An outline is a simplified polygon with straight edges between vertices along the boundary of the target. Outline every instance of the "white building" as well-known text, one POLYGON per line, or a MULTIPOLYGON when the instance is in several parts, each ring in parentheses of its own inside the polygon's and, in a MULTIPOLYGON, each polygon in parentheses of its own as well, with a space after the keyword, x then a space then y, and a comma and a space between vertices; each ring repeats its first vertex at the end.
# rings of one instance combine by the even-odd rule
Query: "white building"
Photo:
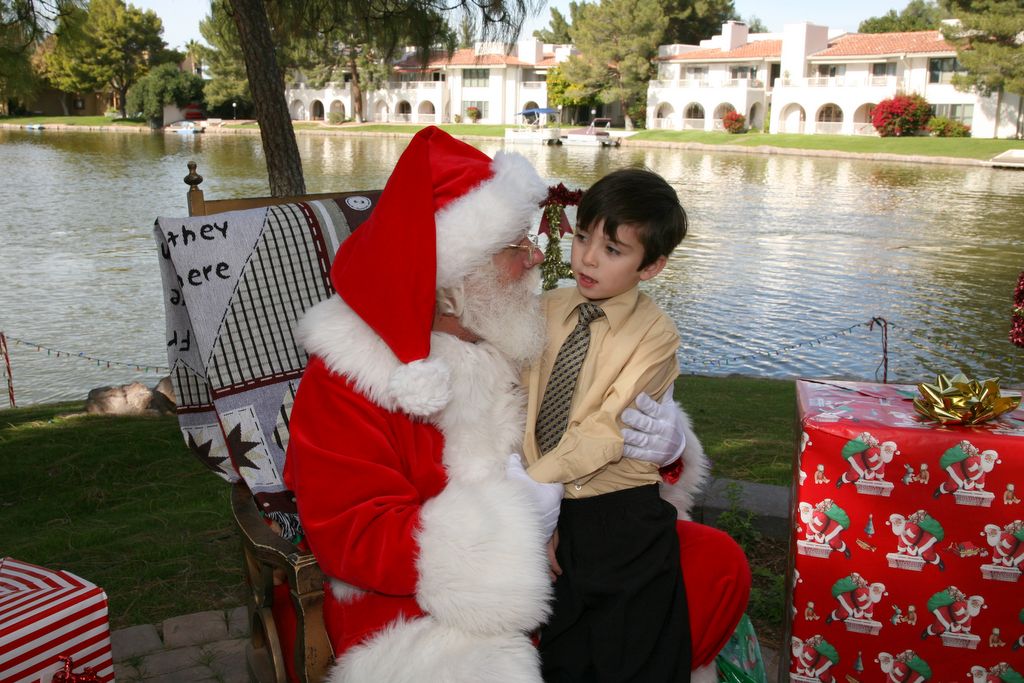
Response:
MULTIPOLYGON (((448 123, 458 118, 467 122, 466 110, 473 105, 479 110, 481 123, 512 124, 517 122, 516 114, 526 109, 547 107, 547 71, 557 63, 567 60, 572 52, 572 46, 543 44, 533 37, 519 42, 511 52, 501 43, 478 43, 471 49, 461 49, 452 54, 433 54, 425 66, 411 50, 394 65, 393 76, 385 88, 363 93, 365 119, 379 122, 448 123)), ((344 118, 351 118, 353 110, 351 88, 348 82, 330 83, 323 89, 310 89, 300 75, 296 87, 285 90, 293 120, 322 120, 334 111, 344 118)))
POLYGON ((804 23, 786 25, 782 34, 750 34, 741 22, 727 22, 721 34, 696 46, 662 46, 659 50, 658 78, 648 88, 648 128, 720 130, 723 116, 732 109, 743 114, 752 128, 760 128, 770 107, 769 133, 796 133, 875 134, 870 112, 877 103, 900 92, 922 94, 937 114, 969 124, 975 138, 1015 137, 1024 132, 1024 110, 1020 96, 998 93, 988 97, 956 90, 950 82, 957 68, 956 51, 937 31, 872 34, 853 34, 830 31, 827 27, 804 23))

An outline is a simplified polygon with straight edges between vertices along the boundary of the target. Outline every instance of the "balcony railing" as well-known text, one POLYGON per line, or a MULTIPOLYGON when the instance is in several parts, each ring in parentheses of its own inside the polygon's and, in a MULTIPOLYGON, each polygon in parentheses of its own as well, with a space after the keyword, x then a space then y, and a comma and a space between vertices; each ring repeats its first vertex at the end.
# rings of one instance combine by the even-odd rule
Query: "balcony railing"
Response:
POLYGON ((739 78, 721 78, 717 79, 699 78, 684 78, 669 80, 655 80, 650 82, 651 86, 658 88, 690 89, 699 88, 741 88, 764 89, 764 83, 761 79, 739 78))
POLYGON ((521 83, 521 84, 524 89, 541 89, 546 87, 546 81, 525 81, 521 83))
POLYGON ((841 77, 781 78, 775 80, 775 87, 806 88, 829 88, 833 87, 842 88, 865 87, 886 88, 894 90, 903 89, 903 81, 895 76, 878 76, 856 77, 843 76, 841 77))
POLYGON ((704 130, 705 124, 705 118, 684 118, 682 128, 684 130, 704 130))
POLYGON ((422 89, 427 90, 432 89, 436 89, 440 86, 441 82, 437 81, 392 81, 388 83, 388 89, 395 90, 417 90, 422 89))
POLYGON ((819 134, 837 134, 841 133, 843 122, 822 122, 818 121, 815 126, 815 132, 819 134))
POLYGON ((656 118, 653 120, 653 124, 652 128, 657 129, 662 129, 669 130, 673 129, 672 123, 672 119, 668 118, 656 118))

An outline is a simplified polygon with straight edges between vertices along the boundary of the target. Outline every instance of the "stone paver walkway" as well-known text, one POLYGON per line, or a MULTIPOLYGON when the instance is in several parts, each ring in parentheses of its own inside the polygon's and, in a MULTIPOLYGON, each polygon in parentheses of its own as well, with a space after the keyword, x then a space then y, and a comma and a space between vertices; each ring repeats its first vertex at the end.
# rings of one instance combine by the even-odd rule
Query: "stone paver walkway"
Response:
POLYGON ((134 626, 111 632, 115 679, 119 683, 245 683, 249 681, 245 660, 245 650, 249 629, 246 607, 239 607, 234 609, 202 612, 168 619, 158 626, 152 625, 134 626))

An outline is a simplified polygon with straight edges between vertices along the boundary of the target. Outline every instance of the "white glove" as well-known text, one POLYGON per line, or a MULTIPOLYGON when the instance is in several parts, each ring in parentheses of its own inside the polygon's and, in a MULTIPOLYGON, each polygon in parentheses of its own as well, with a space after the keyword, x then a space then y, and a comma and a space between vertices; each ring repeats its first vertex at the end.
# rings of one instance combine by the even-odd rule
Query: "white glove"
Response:
POLYGON ((655 463, 659 468, 673 463, 680 457, 685 447, 685 436, 683 430, 683 419, 680 409, 675 402, 670 387, 659 403, 642 392, 636 399, 636 408, 627 408, 621 415, 622 422, 632 428, 623 429, 622 434, 624 441, 623 453, 625 457, 655 463))
POLYGON ((556 528, 560 510, 560 506, 564 491, 564 486, 560 483, 541 483, 536 481, 527 473, 523 467, 520 455, 514 453, 509 455, 507 463, 506 479, 523 482, 530 494, 532 502, 540 517, 545 539, 550 539, 556 528))

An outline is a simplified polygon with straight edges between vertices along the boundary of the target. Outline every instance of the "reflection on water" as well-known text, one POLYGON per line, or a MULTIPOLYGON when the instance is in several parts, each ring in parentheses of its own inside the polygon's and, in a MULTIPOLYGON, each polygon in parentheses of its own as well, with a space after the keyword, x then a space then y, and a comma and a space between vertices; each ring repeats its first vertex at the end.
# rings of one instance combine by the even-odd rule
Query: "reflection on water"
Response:
MULTIPOLYGON (((1024 172, 977 168, 865 162, 812 157, 715 154, 670 149, 518 146, 545 178, 577 188, 616 168, 640 164, 662 173, 678 191, 691 219, 691 231, 664 272, 647 288, 681 328, 683 372, 874 378, 881 359, 881 333, 862 324, 878 315, 890 321, 889 378, 915 382, 936 372, 961 369, 975 376, 1001 375, 1007 383, 1023 380, 1024 358, 1007 340, 1013 284, 1024 263, 1024 172)), ((11 345, 18 403, 82 397, 91 387, 140 379, 153 384, 158 373, 144 368, 164 364, 162 300, 151 227, 156 215, 184 215, 186 161, 196 159, 209 197, 254 196, 269 192, 259 137, 0 132, 0 164, 11 176, 0 188, 0 327, 13 337, 105 359, 139 364, 144 370, 50 357, 25 345, 11 345)), ((381 187, 408 139, 302 136, 298 140, 310 192, 381 187)), ((491 155, 503 147, 500 142, 473 143, 491 155)))

